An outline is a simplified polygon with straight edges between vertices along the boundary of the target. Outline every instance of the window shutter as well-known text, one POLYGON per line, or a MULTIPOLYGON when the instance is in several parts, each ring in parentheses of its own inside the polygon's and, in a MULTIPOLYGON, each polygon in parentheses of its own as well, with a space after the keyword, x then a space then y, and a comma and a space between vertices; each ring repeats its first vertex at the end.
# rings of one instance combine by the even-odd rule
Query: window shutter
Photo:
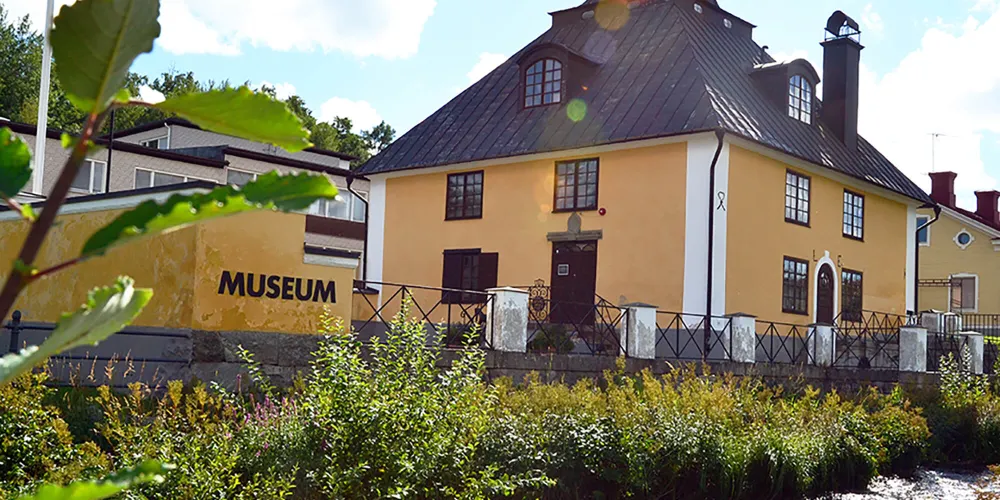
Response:
POLYGON ((477 290, 483 291, 497 287, 498 277, 498 253, 482 253, 479 258, 479 276, 477 290))
MULTIPOLYGON (((461 289, 461 284, 463 258, 463 254, 459 253, 446 252, 444 255, 443 270, 442 288, 451 289, 461 289)), ((449 304, 460 302, 461 294, 456 292, 446 291, 442 291, 442 303, 449 304)))

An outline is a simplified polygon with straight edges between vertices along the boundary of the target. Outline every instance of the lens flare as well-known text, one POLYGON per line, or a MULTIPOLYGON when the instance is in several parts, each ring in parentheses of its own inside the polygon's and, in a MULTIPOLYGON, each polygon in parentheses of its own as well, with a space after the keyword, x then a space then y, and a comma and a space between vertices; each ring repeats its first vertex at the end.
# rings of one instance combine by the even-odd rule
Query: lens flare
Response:
POLYGON ((587 104, 583 99, 575 98, 568 103, 566 109, 567 115, 570 120, 574 122, 579 122, 585 118, 587 113, 587 104))
POLYGON ((629 19, 630 13, 626 0, 601 0, 596 7, 594 18, 600 26, 606 30, 612 31, 616 31, 623 27, 629 19))

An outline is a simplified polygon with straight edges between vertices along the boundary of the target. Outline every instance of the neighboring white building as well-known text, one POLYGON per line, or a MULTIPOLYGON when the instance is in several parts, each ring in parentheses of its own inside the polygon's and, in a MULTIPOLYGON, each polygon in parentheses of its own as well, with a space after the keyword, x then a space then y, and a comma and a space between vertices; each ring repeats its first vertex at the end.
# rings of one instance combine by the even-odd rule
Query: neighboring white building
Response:
MULTIPOLYGON (((366 232, 366 203, 348 190, 348 180, 352 178, 350 187, 364 199, 368 198, 369 182, 365 177, 354 177, 349 168, 352 156, 313 148, 297 153, 290 153, 270 145, 206 131, 180 119, 169 119, 117 133, 112 148, 107 140, 96 141, 103 148, 88 155, 71 188, 70 196, 102 195, 107 192, 140 190, 197 181, 241 185, 273 170, 285 173, 306 171, 324 174, 340 189, 342 199, 337 202, 322 201, 310 208, 306 223, 305 244, 329 249, 360 258, 363 251, 366 232)), ((16 199, 25 202, 42 201, 53 188, 70 152, 61 146, 62 131, 50 128, 47 133, 43 193, 22 192, 16 199)), ((28 144, 34 154, 36 126, 0 119, 0 126, 8 127, 28 144)))

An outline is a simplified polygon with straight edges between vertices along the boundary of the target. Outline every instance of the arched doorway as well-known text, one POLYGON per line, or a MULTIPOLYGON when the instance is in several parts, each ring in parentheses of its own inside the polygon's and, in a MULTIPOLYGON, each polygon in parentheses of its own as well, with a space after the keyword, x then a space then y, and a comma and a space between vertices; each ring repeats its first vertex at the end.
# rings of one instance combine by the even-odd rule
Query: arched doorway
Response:
POLYGON ((820 324, 832 325, 834 318, 835 285, 833 268, 829 264, 823 263, 819 269, 817 281, 816 308, 816 322, 820 324))

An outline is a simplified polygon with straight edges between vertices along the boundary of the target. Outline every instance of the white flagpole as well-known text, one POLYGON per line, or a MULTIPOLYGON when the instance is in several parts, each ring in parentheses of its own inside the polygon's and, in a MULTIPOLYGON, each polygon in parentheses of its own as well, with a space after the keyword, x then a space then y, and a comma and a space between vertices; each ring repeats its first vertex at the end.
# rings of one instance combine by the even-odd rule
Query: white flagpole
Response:
POLYGON ((40 89, 38 104, 38 112, 34 159, 34 166, 32 178, 32 190, 34 194, 45 195, 43 182, 44 176, 45 148, 47 136, 47 119, 49 95, 52 52, 49 40, 53 20, 54 0, 47 0, 46 17, 44 28, 44 41, 42 59, 42 67, 40 89))

